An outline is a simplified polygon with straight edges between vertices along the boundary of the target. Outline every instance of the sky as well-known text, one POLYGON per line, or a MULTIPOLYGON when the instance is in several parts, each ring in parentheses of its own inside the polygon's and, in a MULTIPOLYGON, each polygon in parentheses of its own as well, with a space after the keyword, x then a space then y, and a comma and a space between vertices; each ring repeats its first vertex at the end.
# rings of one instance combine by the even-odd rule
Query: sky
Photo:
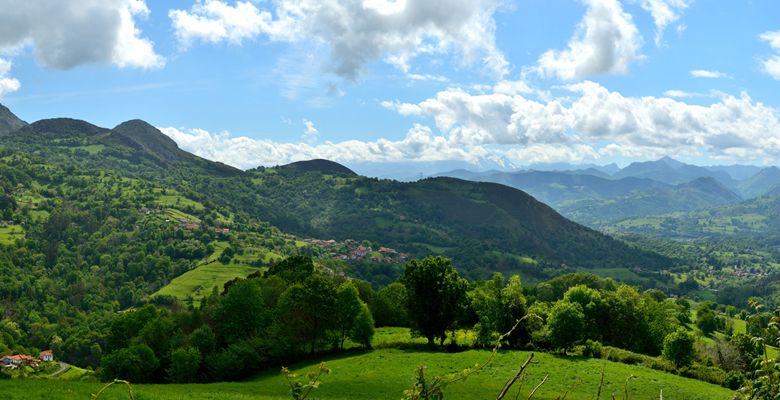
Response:
POLYGON ((0 0, 0 101, 27 122, 65 115, 108 127, 139 117, 160 128, 183 148, 204 157, 244 168, 323 157, 343 163, 459 160, 473 165, 510 168, 545 162, 620 164, 669 156, 697 164, 780 164, 780 2, 771 0, 251 0, 0 0))

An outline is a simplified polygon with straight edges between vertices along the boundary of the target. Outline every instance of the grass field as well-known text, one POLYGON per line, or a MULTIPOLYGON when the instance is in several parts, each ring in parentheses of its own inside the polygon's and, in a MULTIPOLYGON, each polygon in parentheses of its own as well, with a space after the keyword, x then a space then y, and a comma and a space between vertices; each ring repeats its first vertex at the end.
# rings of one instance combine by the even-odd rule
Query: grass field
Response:
POLYGON ((225 283, 237 277, 245 277, 260 269, 249 266, 232 264, 224 265, 216 261, 211 263, 200 266, 181 275, 174 279, 167 285, 153 295, 171 295, 183 300, 192 297, 194 303, 198 303, 200 299, 211 293, 214 287, 221 289, 225 283))
POLYGON ((9 245, 13 243, 17 240, 24 238, 24 230, 22 226, 18 225, 9 225, 0 227, 0 244, 9 245))
POLYGON ((192 207, 197 210, 203 210, 204 206, 200 203, 185 197, 175 194, 170 195, 160 195, 156 202, 159 205, 163 207, 177 207, 181 206, 183 207, 188 206, 192 207))
MULTIPOLYGON (((733 392, 717 386, 640 367, 592 359, 559 357, 546 354, 537 354, 537 362, 529 367, 526 380, 518 383, 507 398, 515 398, 518 388, 521 393, 520 398, 526 398, 531 389, 548 373, 550 377, 533 399, 554 399, 568 391, 567 399, 595 399, 602 367, 605 371, 604 384, 601 397, 623 399, 624 384, 628 380, 628 392, 631 399, 658 399, 662 391, 665 399, 729 399, 733 392)), ((399 399, 403 391, 412 384, 416 367, 426 364, 430 376, 457 372, 489 359, 490 351, 475 350, 458 353, 415 352, 395 349, 382 349, 368 352, 358 352, 295 364, 291 367, 297 372, 306 372, 314 369, 320 361, 326 361, 332 373, 323 377, 321 386, 312 397, 319 399, 399 399)), ((190 385, 134 385, 135 398, 140 400, 163 399, 246 399, 267 400, 288 399, 286 380, 275 369, 261 374, 246 382, 190 385)), ((505 383, 527 357, 528 352, 500 352, 490 365, 465 381, 453 384, 445 389, 445 399, 494 399, 505 383)), ((20 380, 0 382, 4 399, 86 399, 101 388, 101 383, 20 380)), ((122 387, 111 387, 102 399, 127 399, 127 394, 122 387)))

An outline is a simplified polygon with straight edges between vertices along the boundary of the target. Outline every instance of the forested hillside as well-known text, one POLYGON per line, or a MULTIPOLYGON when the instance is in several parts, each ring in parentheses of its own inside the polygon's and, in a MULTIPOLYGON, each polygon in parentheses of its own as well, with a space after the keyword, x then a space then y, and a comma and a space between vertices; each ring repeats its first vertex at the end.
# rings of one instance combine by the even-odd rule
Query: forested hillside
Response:
MULTIPOLYGON (((486 277, 495 270, 518 271, 540 278, 562 274, 573 269, 598 267, 659 269, 669 261, 663 257, 639 251, 609 237, 569 221, 522 192, 501 185, 474 183, 451 179, 434 179, 408 184, 359 177, 338 164, 322 161, 244 172, 222 164, 207 161, 179 149, 174 142, 144 121, 129 121, 109 130, 83 121, 61 118, 37 121, 0 137, 0 264, 0 313, 3 317, 1 349, 20 344, 34 348, 54 347, 71 361, 94 365, 102 355, 108 320, 116 312, 141 304, 182 274, 204 271, 190 293, 179 293, 181 300, 197 301, 232 278, 246 276, 291 254, 324 255, 325 250, 300 239, 309 238, 363 241, 369 247, 392 246, 407 256, 448 255, 467 277, 486 277)), ((385 282, 399 276, 399 268, 388 270, 380 263, 385 282)), ((331 255, 319 259, 318 263, 332 264, 331 255)), ((334 264, 332 271, 350 268, 334 264)))

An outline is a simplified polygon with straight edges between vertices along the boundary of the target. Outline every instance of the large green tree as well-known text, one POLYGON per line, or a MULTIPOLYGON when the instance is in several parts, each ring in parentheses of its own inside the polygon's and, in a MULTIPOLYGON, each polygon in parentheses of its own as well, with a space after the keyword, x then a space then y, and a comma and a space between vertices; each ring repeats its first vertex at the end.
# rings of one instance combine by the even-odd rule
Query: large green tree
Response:
POLYGON ((401 280, 407 290, 407 308, 414 332, 426 338, 429 345, 433 345, 437 337, 443 346, 446 337, 446 331, 454 327, 458 317, 461 315, 467 299, 466 293, 467 283, 458 273, 451 264, 448 258, 438 257, 427 257, 422 260, 412 260, 408 262, 401 280))
POLYGON ((215 313, 215 321, 220 335, 229 343, 259 333, 261 329, 269 325, 270 319, 270 314, 264 303, 263 293, 259 285, 253 280, 243 280, 231 286, 220 302, 215 313))
POLYGON ((364 303, 360 300, 357 288, 349 280, 338 287, 336 294, 336 312, 334 316, 334 323, 337 337, 339 344, 339 348, 343 349, 345 341, 353 327, 356 319, 360 313, 364 303))
POLYGON ((561 300, 556 303, 551 310, 548 320, 549 338, 551 343, 556 349, 567 350, 582 338, 585 325, 585 317, 582 308, 579 303, 572 303, 565 300, 561 300))
POLYGON ((292 285, 281 295, 277 308, 277 327, 293 346, 303 350, 307 348, 309 353, 314 353, 319 342, 324 340, 329 330, 334 329, 334 316, 337 312, 336 287, 332 281, 318 274, 314 274, 303 282, 292 285))

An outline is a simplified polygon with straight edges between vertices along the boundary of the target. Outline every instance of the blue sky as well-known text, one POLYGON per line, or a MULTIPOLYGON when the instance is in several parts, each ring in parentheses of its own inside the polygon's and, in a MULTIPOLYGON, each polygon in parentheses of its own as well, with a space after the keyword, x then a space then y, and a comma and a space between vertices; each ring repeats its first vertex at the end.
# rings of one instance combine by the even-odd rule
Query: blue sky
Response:
POLYGON ((21 0, 0 0, 0 18, 0 100, 26 121, 65 115, 109 127, 128 119, 141 118, 161 128, 188 151, 245 168, 322 156, 346 163, 457 160, 483 165, 512 167, 540 162, 624 163, 667 155, 699 164, 734 163, 777 164, 780 151, 780 4, 775 1, 637 0, 427 0, 320 0, 233 1, 229 0, 49 0, 34 7, 21 0))

